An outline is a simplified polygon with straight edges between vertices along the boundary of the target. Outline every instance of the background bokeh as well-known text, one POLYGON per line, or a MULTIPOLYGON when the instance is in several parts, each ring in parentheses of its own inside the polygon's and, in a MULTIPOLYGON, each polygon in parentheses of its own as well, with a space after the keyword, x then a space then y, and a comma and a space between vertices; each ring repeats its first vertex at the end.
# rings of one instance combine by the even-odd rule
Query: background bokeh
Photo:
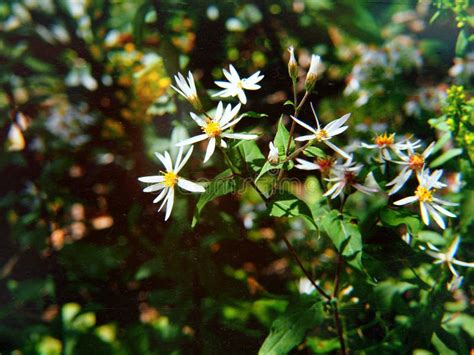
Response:
MULTIPOLYGON (((161 168, 154 156, 197 128, 189 117, 190 106, 170 89, 174 73, 193 71, 205 107, 215 105, 205 89, 217 89, 213 82, 222 78, 222 69, 232 63, 245 77, 260 69, 265 76, 260 92, 250 92, 247 110, 269 115, 242 120, 242 129, 262 132, 259 144, 265 152, 281 113, 292 113, 285 101, 292 98, 291 82, 287 75, 288 46, 295 46, 303 79, 313 53, 322 55, 324 68, 311 98, 323 122, 351 111, 350 143, 370 140, 380 132, 410 133, 429 142, 442 136, 426 122, 446 113, 447 90, 452 84, 463 85, 468 98, 474 73, 474 52, 470 52, 472 9, 458 1, 360 1, 344 0, 214 1, 8 0, 0 2, 0 134, 3 148, 0 154, 0 353, 81 354, 256 354, 276 317, 283 312, 291 296, 305 291, 299 282, 301 274, 278 235, 286 232, 309 267, 323 279, 334 272, 335 252, 330 243, 305 227, 302 219, 270 219, 259 196, 250 188, 216 199, 204 207, 198 225, 191 229, 196 196, 182 194, 176 201, 171 220, 165 223, 136 177, 156 174, 161 168)), ((351 348, 369 353, 390 340, 397 317, 410 317, 409 302, 418 292, 415 284, 390 278, 405 273, 405 253, 376 239, 381 285, 377 290, 348 286, 348 298, 366 299, 343 311, 351 332, 351 348)), ((445 337, 468 352, 474 327, 466 292, 451 304, 451 312, 459 312, 454 325, 458 338, 445 337)), ((329 353, 338 346, 333 329, 320 326, 297 351, 304 353, 329 353)), ((195 180, 213 177, 222 170, 223 163, 218 158, 203 166, 201 149, 187 166, 187 176, 195 180)), ((296 171, 294 187, 311 204, 322 196, 316 180, 296 171)), ((458 255, 472 261, 472 213, 462 217, 464 249, 458 255)), ((452 192, 460 192, 458 159, 445 159, 444 166, 452 192)), ((459 144, 472 153, 473 133, 465 132, 459 144)), ((423 345, 425 340, 401 346, 439 351, 435 345, 423 345)), ((465 211, 472 210, 472 190, 461 192, 471 203, 465 211)), ((464 285, 466 291, 473 274, 466 273, 464 285)), ((358 213, 362 216, 372 212, 361 207, 358 213)), ((373 198, 372 206, 382 203, 373 198)))

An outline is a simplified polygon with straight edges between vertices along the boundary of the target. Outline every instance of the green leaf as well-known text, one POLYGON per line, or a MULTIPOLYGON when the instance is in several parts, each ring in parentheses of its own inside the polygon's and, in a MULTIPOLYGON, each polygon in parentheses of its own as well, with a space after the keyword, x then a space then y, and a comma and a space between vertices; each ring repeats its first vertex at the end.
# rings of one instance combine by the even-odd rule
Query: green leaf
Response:
POLYGON ((292 194, 286 191, 278 191, 269 205, 270 215, 276 217, 297 217, 302 214, 306 214, 311 216, 311 212, 308 206, 301 200, 292 194))
POLYGON ((460 147, 455 149, 451 149, 447 151, 437 158, 431 162, 430 167, 433 168, 440 166, 446 162, 457 156, 461 155, 463 151, 460 147))
POLYGON ((284 314, 277 318, 273 323, 270 332, 259 351, 258 355, 276 355, 289 353, 292 349, 303 341, 307 332, 322 323, 323 319, 323 309, 321 301, 309 296, 302 296, 295 302, 289 304, 284 314))
POLYGON ((431 155, 432 155, 439 151, 451 138, 451 132, 447 132, 438 140, 432 150, 431 155))
POLYGON ((459 33, 457 38, 455 50, 456 56, 461 57, 463 56, 465 51, 468 44, 468 40, 464 30, 463 28, 459 33))
POLYGON ((339 252, 344 258, 349 265, 358 270, 363 271, 364 269, 362 262, 362 237, 358 225, 352 223, 343 217, 337 210, 333 210, 321 217, 321 225, 339 252))
POLYGON ((206 188, 206 191, 201 194, 199 199, 196 205, 193 219, 192 224, 194 228, 198 221, 202 210, 207 203, 220 196, 227 195, 225 194, 236 192, 240 184, 240 180, 233 175, 231 170, 227 169, 221 173, 216 176, 206 188))
POLYGON ((422 229, 422 224, 418 216, 414 214, 408 209, 392 209, 387 207, 381 210, 380 215, 381 220, 383 224, 387 226, 394 227, 404 224, 408 226, 410 232, 415 233, 422 229))
POLYGON ((440 16, 441 12, 439 10, 435 12, 431 18, 429 22, 430 25, 434 23, 439 16, 440 16))
POLYGON ((326 156, 326 155, 322 149, 312 146, 310 146, 303 151, 303 154, 309 157, 316 157, 325 158, 326 156))
MULTIPOLYGON (((279 121, 276 135, 274 141, 274 145, 278 148, 280 157, 285 157, 285 152, 288 145, 289 136, 289 132, 285 126, 283 121, 283 117, 281 117, 279 121)), ((295 143, 292 139, 290 146, 289 152, 292 152, 295 148, 295 143)))
MULTIPOLYGON (((283 118, 280 118, 278 125, 277 132, 274 139, 274 144, 278 149, 280 162, 286 159, 285 151, 288 144, 289 132, 286 128, 283 122, 283 118)), ((257 181, 269 171, 276 169, 281 169, 290 170, 294 165, 291 161, 284 164, 280 163, 275 165, 270 163, 271 162, 266 161, 259 173, 255 181, 257 181)), ((292 139, 290 146, 290 152, 295 149, 295 144, 292 139)))
POLYGON ((285 105, 283 106, 289 105, 294 107, 294 102, 291 100, 286 100, 283 105, 285 105))
POLYGON ((239 159, 245 159, 245 165, 249 168, 254 172, 259 172, 265 163, 266 161, 265 157, 262 153, 256 142, 252 140, 248 140, 242 141, 235 147, 239 150, 239 155, 240 155, 239 159))

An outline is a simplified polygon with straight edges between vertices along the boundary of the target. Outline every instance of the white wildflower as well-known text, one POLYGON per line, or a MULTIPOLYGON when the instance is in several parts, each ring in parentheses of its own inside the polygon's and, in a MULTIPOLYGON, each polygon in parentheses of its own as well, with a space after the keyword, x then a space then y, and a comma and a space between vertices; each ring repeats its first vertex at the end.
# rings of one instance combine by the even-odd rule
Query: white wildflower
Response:
POLYGON ((177 175, 189 159, 193 151, 193 147, 191 147, 183 159, 183 148, 180 148, 174 166, 169 154, 166 150, 163 156, 161 153, 154 153, 164 166, 166 170, 159 175, 142 177, 138 178, 140 182, 153 183, 142 191, 147 192, 152 192, 161 191, 158 196, 154 199, 153 203, 162 202, 158 210, 159 213, 166 203, 165 221, 168 220, 172 210, 174 202, 174 194, 175 186, 177 185, 187 191, 201 193, 205 191, 204 187, 181 177, 177 175))

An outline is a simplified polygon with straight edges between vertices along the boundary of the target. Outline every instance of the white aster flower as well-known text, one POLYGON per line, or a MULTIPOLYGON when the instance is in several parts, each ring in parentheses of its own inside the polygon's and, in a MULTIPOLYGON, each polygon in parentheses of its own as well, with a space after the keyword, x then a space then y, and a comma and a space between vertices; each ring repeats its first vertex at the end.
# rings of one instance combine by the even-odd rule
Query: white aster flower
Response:
POLYGON ((408 155, 403 153, 399 152, 399 156, 402 161, 392 161, 395 163, 400 164, 404 166, 398 175, 390 182, 385 185, 387 186, 393 186, 388 194, 392 195, 399 191, 409 179, 414 171, 416 173, 423 170, 425 163, 426 159, 431 153, 436 142, 432 142, 421 154, 415 152, 412 146, 407 146, 408 155))
POLYGON ((196 110, 202 110, 202 105, 198 96, 193 76, 189 70, 187 82, 185 77, 180 73, 174 76, 174 78, 178 87, 171 85, 172 88, 177 92, 188 100, 196 110))
POLYGON ((270 142, 269 145, 269 153, 267 159, 271 164, 278 164, 279 160, 279 149, 272 143, 274 142, 270 142))
POLYGON ((440 214, 455 218, 457 216, 440 205, 451 206, 456 206, 457 204, 446 201, 433 196, 433 193, 435 189, 446 187, 446 184, 439 182, 439 180, 443 172, 442 170, 435 170, 431 175, 428 169, 417 174, 419 185, 415 191, 414 196, 410 196, 394 202, 394 204, 399 206, 409 204, 419 200, 422 219, 426 226, 430 224, 430 215, 436 222, 440 228, 445 229, 445 223, 440 214))
POLYGON ((159 213, 166 203, 166 207, 165 221, 168 220, 171 213, 174 202, 174 190, 176 185, 188 191, 201 193, 205 191, 204 187, 181 177, 177 175, 189 159, 193 150, 192 146, 183 159, 183 148, 180 148, 174 166, 173 165, 170 155, 166 150, 163 156, 161 153, 154 153, 164 166, 166 170, 159 175, 142 177, 138 178, 140 182, 153 183, 142 191, 147 192, 152 192, 161 191, 157 197, 152 201, 155 203, 162 202, 158 210, 159 213))
POLYGON ((456 279, 460 277, 457 271, 452 264, 465 267, 474 268, 474 263, 470 263, 461 261, 454 258, 455 254, 456 254, 459 247, 461 241, 458 235, 453 241, 445 253, 440 252, 440 250, 430 243, 428 243, 428 248, 431 250, 426 250, 426 253, 437 260, 433 264, 440 264, 445 263, 456 279))
POLYGON ((345 188, 351 186, 360 191, 366 194, 368 194, 379 191, 377 189, 368 187, 361 184, 357 182, 357 176, 363 167, 361 164, 356 164, 352 162, 352 156, 343 164, 334 165, 331 171, 331 178, 325 180, 333 183, 332 187, 322 196, 331 196, 331 200, 343 193, 345 188))
POLYGON ((233 97, 237 96, 242 104, 246 104, 247 100, 246 95, 244 90, 256 90, 260 89, 260 85, 256 84, 262 80, 264 76, 260 75, 260 71, 258 71, 249 77, 241 79, 238 73, 234 67, 231 65, 229 66, 230 72, 223 68, 223 72, 228 81, 215 81, 216 85, 224 89, 212 96, 227 97, 233 97))
POLYGON ((208 139, 208 143, 204 161, 207 162, 213 154, 217 143, 223 148, 228 147, 224 139, 224 138, 248 140, 252 140, 258 138, 258 136, 253 134, 243 134, 226 132, 241 120, 242 116, 235 118, 240 110, 241 104, 237 104, 233 109, 229 103, 224 110, 223 102, 219 102, 215 113, 214 118, 202 118, 191 112, 190 114, 194 121, 201 127, 203 134, 192 137, 176 144, 178 146, 184 146, 208 139))
POLYGON ((420 147, 420 141, 410 142, 411 143, 403 142, 395 142, 395 133, 389 134, 385 133, 378 135, 374 138, 374 144, 361 143, 362 147, 370 149, 379 149, 380 151, 381 158, 387 160, 392 160, 391 156, 389 151, 391 150, 397 155, 399 155, 401 150, 405 150, 409 147, 413 149, 420 147))
POLYGON ((316 129, 303 122, 297 118, 293 116, 291 116, 293 120, 303 127, 310 131, 312 134, 299 137, 295 138, 296 141, 305 141, 314 140, 325 143, 329 147, 347 159, 351 158, 347 153, 329 141, 330 139, 346 130, 349 126, 343 126, 350 116, 350 113, 345 115, 340 118, 333 121, 328 124, 322 129, 313 106, 311 103, 312 110, 315 117, 317 127, 316 129))

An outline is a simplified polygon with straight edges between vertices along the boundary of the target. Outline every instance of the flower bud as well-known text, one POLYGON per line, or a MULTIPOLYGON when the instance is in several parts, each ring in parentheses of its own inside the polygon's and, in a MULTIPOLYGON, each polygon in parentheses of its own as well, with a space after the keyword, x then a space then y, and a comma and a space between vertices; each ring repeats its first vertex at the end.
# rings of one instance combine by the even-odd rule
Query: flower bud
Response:
POLYGON ((273 142, 270 142, 269 145, 269 152, 267 160, 272 164, 278 164, 279 162, 279 152, 278 148, 274 146, 273 142))
POLYGON ((294 48, 295 47, 291 46, 287 49, 290 53, 290 58, 288 64, 288 70, 290 78, 295 82, 298 76, 298 66, 294 53, 294 48))
POLYGON ((305 83, 305 87, 306 91, 310 92, 314 88, 317 78, 321 60, 320 56, 316 55, 312 55, 310 67, 306 77, 305 83))

